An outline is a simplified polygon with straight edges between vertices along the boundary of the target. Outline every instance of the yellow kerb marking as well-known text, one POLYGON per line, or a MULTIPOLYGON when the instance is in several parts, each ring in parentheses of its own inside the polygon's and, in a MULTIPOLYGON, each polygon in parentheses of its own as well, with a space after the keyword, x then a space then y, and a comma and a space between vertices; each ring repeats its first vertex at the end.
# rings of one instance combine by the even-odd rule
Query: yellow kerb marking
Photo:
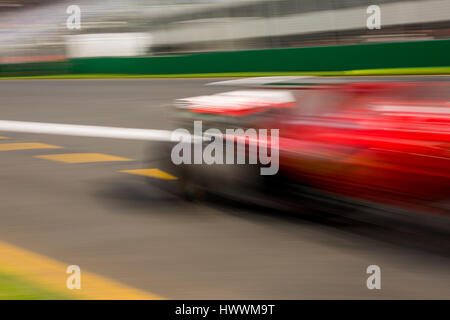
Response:
POLYGON ((39 155, 34 157, 38 158, 62 162, 67 163, 81 163, 98 162, 121 161, 130 161, 133 159, 124 158, 105 154, 97 153, 72 153, 68 154, 61 154, 39 155))
POLYGON ((160 179, 171 180, 175 180, 178 178, 174 176, 161 170, 155 168, 153 169, 145 169, 125 170, 121 170, 120 172, 128 173, 138 175, 146 176, 160 179))
POLYGON ((1 136, 0 135, 0 139, 9 139, 7 137, 1 136))
POLYGON ((50 149, 63 148, 59 146, 45 144, 41 143, 1 143, 0 146, 0 151, 11 151, 18 150, 39 149, 50 149))
POLYGON ((62 294, 69 298, 80 299, 100 299, 113 300, 124 299, 129 300, 133 299, 146 300, 163 299, 162 297, 134 288, 125 285, 98 275, 88 272, 83 269, 83 265, 79 265, 81 270, 81 289, 68 289, 66 285, 67 278, 71 275, 66 273, 67 268, 71 263, 63 263, 52 259, 17 247, 6 243, 0 242, 0 270, 11 274, 31 283, 62 294))

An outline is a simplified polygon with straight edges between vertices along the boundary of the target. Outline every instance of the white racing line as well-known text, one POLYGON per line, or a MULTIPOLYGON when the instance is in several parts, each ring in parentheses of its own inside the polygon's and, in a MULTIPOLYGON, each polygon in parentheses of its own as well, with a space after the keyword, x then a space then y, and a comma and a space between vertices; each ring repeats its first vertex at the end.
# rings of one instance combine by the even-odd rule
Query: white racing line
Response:
POLYGON ((172 141, 172 131, 168 130, 142 129, 99 126, 64 124, 35 122, 0 120, 0 131, 31 133, 59 135, 80 136, 89 137, 110 138, 136 140, 159 141, 172 141))

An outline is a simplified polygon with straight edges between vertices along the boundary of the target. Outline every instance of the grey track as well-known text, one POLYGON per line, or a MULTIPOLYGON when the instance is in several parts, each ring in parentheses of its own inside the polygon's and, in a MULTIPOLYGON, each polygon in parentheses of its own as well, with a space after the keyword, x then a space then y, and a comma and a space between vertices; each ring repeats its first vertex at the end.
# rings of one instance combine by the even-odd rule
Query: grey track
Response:
MULTIPOLYGON (((212 299, 293 299, 450 298, 450 260, 445 255, 433 253, 426 249, 407 246, 408 241, 397 241, 395 237, 384 238, 377 228, 352 226, 347 224, 316 221, 270 211, 219 203, 184 203, 139 177, 120 173, 119 170, 158 167, 159 155, 150 143, 107 139, 0 132, 14 142, 40 142, 64 146, 61 150, 36 150, 0 152, 0 240, 59 260, 167 298, 212 299), (34 158, 31 156, 60 152, 97 152, 132 158, 137 161, 118 163, 67 164, 34 158), (366 267, 373 264, 380 265, 382 273, 382 290, 366 289, 366 267)), ((224 88, 203 86, 209 79, 189 79, 131 80, 17 80, 0 82, 0 119, 140 128, 169 129, 170 125, 164 106, 175 98, 217 92, 224 88)))

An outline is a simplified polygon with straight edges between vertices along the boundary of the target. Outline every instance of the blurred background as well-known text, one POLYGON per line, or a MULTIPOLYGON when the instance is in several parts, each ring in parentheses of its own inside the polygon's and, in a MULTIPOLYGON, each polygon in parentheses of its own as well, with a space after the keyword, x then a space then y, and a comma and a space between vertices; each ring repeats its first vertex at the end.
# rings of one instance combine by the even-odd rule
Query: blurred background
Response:
POLYGON ((166 55, 202 52, 272 48, 286 48, 310 46, 339 45, 366 43, 446 39, 450 37, 450 2, 445 0, 244 0, 94 0, 66 1, 0 0, 0 55, 2 63, 61 60, 68 57, 109 56, 143 56, 166 55), (382 28, 374 32, 366 27, 367 7, 374 4, 380 5, 382 28), (81 8, 81 29, 70 30, 66 27, 67 7, 75 4, 81 8))

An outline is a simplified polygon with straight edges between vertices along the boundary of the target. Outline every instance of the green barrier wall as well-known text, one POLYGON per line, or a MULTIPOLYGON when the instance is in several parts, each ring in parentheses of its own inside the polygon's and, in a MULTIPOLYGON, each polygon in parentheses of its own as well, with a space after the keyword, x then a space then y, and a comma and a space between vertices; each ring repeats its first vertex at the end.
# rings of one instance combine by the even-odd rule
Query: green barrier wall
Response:
POLYGON ((6 64, 0 65, 0 76, 24 76, 47 75, 53 75, 70 74, 72 70, 73 64, 69 61, 59 61, 57 62, 38 62, 28 63, 6 64))
MULTIPOLYGON (((333 71, 363 69, 429 67, 450 66, 450 40, 431 40, 429 41, 404 42, 334 46, 292 48, 208 53, 157 57, 121 58, 93 58, 73 59, 69 60, 67 65, 55 63, 54 65, 45 64, 42 69, 38 70, 31 68, 34 73, 38 72, 42 74, 62 73, 71 74, 100 74, 104 73, 115 74, 175 74, 208 73, 253 72, 284 72, 307 71, 333 71)), ((28 75, 30 64, 16 65, 15 72, 20 72, 20 68, 24 68, 24 73, 28 75)), ((0 74, 8 75, 8 69, 0 65, 0 74)))

